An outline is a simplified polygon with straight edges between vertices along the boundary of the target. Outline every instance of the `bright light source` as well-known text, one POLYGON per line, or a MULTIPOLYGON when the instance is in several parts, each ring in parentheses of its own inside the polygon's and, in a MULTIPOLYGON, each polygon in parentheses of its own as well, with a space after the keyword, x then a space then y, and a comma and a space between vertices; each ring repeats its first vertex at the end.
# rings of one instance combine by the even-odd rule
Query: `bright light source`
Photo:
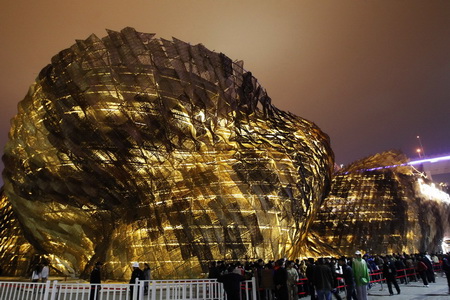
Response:
POLYGON ((432 200, 436 200, 445 202, 450 203, 450 195, 448 194, 436 187, 434 183, 428 184, 424 183, 422 179, 418 179, 419 189, 421 193, 421 194, 428 198, 431 198, 432 200))

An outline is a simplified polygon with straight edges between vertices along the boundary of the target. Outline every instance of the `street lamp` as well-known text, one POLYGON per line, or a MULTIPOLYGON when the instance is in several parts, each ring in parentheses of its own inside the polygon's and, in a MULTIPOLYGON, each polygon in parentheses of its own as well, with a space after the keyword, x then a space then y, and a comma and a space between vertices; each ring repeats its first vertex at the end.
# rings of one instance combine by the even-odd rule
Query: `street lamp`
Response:
POLYGON ((425 154, 421 140, 419 135, 418 134, 417 138, 419 142, 420 147, 421 148, 416 151, 419 153, 419 158, 421 158, 420 152, 423 156, 424 158, 425 156, 425 154))

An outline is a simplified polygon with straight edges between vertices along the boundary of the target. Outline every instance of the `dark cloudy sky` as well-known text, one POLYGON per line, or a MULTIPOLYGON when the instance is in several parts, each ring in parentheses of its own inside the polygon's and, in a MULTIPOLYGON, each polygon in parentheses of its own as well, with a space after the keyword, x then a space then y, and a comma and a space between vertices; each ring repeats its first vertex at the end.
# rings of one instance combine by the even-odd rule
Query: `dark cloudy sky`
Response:
POLYGON ((192 44, 203 43, 208 49, 224 53, 234 60, 243 60, 245 68, 253 73, 272 98, 272 103, 280 109, 287 110, 314 122, 330 136, 337 163, 346 164, 369 155, 389 149, 400 149, 412 158, 417 158, 418 134, 427 155, 450 153, 450 1, 410 1, 382 0, 373 1, 231 0, 104 0, 54 1, 4 0, 0 14, 0 102, 0 147, 2 155, 12 117, 17 113, 17 104, 24 96, 41 69, 61 50, 69 47, 78 39, 84 39, 93 33, 100 37, 107 35, 105 29, 120 30, 127 26, 168 39, 172 36, 192 44))

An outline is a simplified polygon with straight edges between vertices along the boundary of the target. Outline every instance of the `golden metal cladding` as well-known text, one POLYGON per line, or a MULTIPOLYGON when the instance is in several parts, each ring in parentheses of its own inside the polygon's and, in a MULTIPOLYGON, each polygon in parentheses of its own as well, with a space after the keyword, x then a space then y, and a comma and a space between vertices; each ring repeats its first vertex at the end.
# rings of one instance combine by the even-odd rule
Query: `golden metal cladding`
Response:
POLYGON ((423 193, 432 189, 424 183, 431 184, 430 180, 412 166, 388 167, 408 163, 407 157, 399 151, 387 151, 360 160, 339 171, 333 178, 332 188, 317 216, 311 230, 322 237, 324 243, 333 247, 329 254, 338 255, 352 255, 358 249, 372 254, 413 253, 428 251, 432 253, 442 251, 441 242, 445 233, 450 233, 450 203, 436 197, 440 195, 449 196, 445 193, 423 193))
POLYGON ((57 257, 65 269, 60 272, 86 273, 99 260, 106 262, 105 269, 109 278, 127 278, 131 261, 149 262, 156 278, 200 276, 210 260, 271 259, 294 256, 302 252, 311 222, 330 187, 334 158, 327 136, 313 123, 272 106, 270 97, 240 61, 233 61, 224 54, 212 52, 201 45, 191 45, 177 39, 170 41, 126 28, 119 32, 111 31, 102 39, 93 35, 56 54, 49 65, 42 70, 26 96, 19 104, 19 110, 12 122, 9 141, 5 149, 4 194, 23 233, 37 254, 57 257))

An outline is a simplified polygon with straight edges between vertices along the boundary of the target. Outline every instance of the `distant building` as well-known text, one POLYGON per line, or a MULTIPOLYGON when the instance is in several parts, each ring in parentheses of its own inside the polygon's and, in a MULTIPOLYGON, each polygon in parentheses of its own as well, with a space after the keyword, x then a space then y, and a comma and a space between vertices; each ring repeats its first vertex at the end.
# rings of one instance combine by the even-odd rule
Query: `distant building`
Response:
POLYGON ((320 236, 323 242, 333 248, 330 252, 335 254, 350 255, 358 249, 373 253, 415 253, 423 251, 440 252, 443 238, 450 233, 450 196, 441 190, 411 166, 390 167, 403 164, 408 161, 405 155, 395 151, 388 151, 358 161, 340 170, 334 177, 331 191, 314 222, 313 229, 316 234, 320 236))

